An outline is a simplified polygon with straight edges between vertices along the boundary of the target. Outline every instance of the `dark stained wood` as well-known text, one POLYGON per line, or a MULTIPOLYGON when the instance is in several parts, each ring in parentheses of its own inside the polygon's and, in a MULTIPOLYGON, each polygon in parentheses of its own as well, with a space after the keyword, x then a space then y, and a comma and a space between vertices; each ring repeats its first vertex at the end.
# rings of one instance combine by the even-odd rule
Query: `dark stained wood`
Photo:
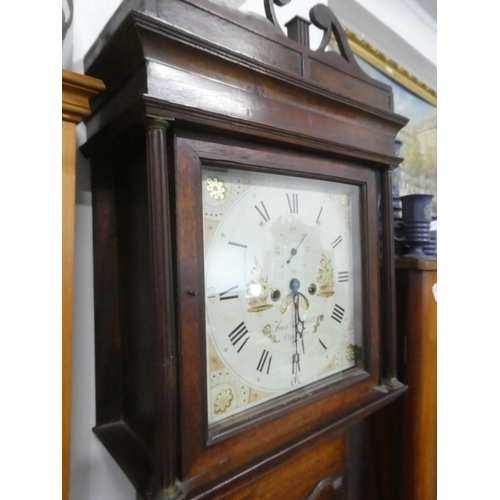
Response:
POLYGON ((116 203, 114 177, 114 171, 96 157, 92 164, 92 182, 94 273, 94 302, 99 305, 95 309, 95 355, 96 377, 96 421, 97 425, 107 424, 120 419, 122 415, 121 408, 122 387, 121 372, 121 350, 118 268, 116 218, 116 203))
MULTIPOLYGON (((400 160, 394 154, 394 145, 390 138, 407 121, 391 113, 391 89, 367 77, 362 71, 352 72, 350 63, 336 53, 319 53, 306 49, 283 37, 278 40, 264 21, 230 11, 231 22, 222 21, 216 5, 191 6, 188 2, 174 1, 162 13, 160 19, 135 12, 123 24, 134 26, 125 46, 123 36, 111 38, 105 51, 127 49, 131 56, 126 65, 139 68, 141 62, 136 60, 137 44, 149 59, 147 72, 139 69, 137 86, 142 88, 148 99, 160 99, 170 115, 178 117, 188 112, 190 121, 215 125, 217 120, 230 121, 231 125, 244 127, 246 133, 264 123, 287 135, 307 137, 296 123, 312 120, 297 106, 298 102, 319 100, 316 131, 322 133, 323 147, 336 145, 337 150, 344 148, 346 154, 374 154, 381 160, 397 166, 400 160), (305 53, 321 72, 302 76, 302 59, 305 53), (364 141, 350 142, 351 135, 345 133, 346 127, 354 127, 352 132, 364 134, 364 141), (278 69, 287 61, 287 55, 298 55, 293 67, 278 69), (284 112, 276 112, 281 103, 288 106, 286 113, 288 120, 283 120, 284 112), (189 33, 181 32, 177 26, 189 26, 189 33), (196 45, 186 43, 189 36, 196 39, 196 45), (170 86, 160 85, 165 78, 169 78, 170 86), (346 97, 351 94, 356 95, 357 102, 346 97), (333 113, 325 114, 332 106, 337 110, 333 113), (243 47, 235 47, 234 43, 241 40, 243 47), (265 45, 269 43, 277 45, 274 49, 265 45), (341 116, 343 124, 336 124, 341 116), (373 106, 366 103, 374 99, 373 106)), ((117 59, 107 65, 105 53, 96 54, 98 45, 86 58, 87 71, 90 75, 95 72, 117 84, 125 77, 116 78, 115 73, 125 74, 124 64, 117 68, 117 59)), ((103 124, 103 119, 110 122, 128 101, 115 98, 112 107, 102 111, 97 122, 92 118, 86 121, 90 138, 103 124)), ((116 87, 108 82, 108 94, 113 94, 116 87)))
MULTIPOLYGON (((393 256, 387 242, 392 241, 387 184, 391 169, 401 161, 394 153, 394 137, 407 120, 393 113, 391 89, 364 74, 349 55, 349 48, 338 29, 336 18, 323 6, 313 8, 312 21, 341 38, 342 54, 316 52, 288 38, 269 22, 201 0, 125 0, 85 59, 87 72, 104 80, 108 90, 92 102, 93 114, 86 122, 89 139, 82 151, 92 160, 94 217, 97 413, 96 433, 145 499, 188 498, 347 498, 347 456, 344 433, 348 427, 397 399, 407 388, 395 381, 394 292, 393 256), (363 356, 360 365, 339 377, 329 378, 283 397, 277 404, 264 404, 233 419, 232 426, 207 426, 203 240, 201 196, 201 167, 209 165, 344 182, 360 186, 363 303, 363 356), (378 199, 382 199, 383 242, 381 269, 378 199)), ((296 35, 305 44, 305 32, 296 35)))
POLYGON ((186 477, 188 471, 192 469, 201 453, 200 443, 205 443, 208 438, 206 434, 206 408, 203 395, 206 381, 205 358, 205 337, 199 333, 204 323, 203 287, 203 273, 198 271, 197 262, 203 239, 201 225, 197 221, 197 214, 202 214, 200 193, 201 189, 201 175, 194 175, 190 168, 197 160, 196 153, 184 142, 180 142, 178 138, 175 143, 177 172, 176 181, 176 197, 177 205, 176 240, 178 259, 178 274, 179 328, 182 333, 180 340, 180 349, 183 353, 180 369, 182 382, 181 391, 189 394, 187 399, 181 397, 180 431, 186 438, 183 448, 180 477, 186 477), (197 292, 196 296, 189 295, 189 289, 197 292), (182 182, 182 188, 178 185, 182 182))
POLYGON ((357 62, 347 40, 347 38, 343 28, 335 15, 330 8, 322 4, 318 4, 310 10, 311 22, 317 27, 324 30, 323 38, 318 49, 318 52, 325 50, 334 35, 341 55, 351 66, 352 71, 362 73, 362 71, 357 62))
POLYGON ((392 199, 392 176, 390 170, 381 173, 381 198, 382 252, 382 277, 381 281, 383 302, 384 300, 383 309, 385 313, 382 319, 385 335, 382 339, 382 345, 385 352, 383 370, 383 378, 386 385, 397 386, 401 383, 397 380, 397 348, 396 325, 395 296, 395 281, 394 260, 395 256, 393 232, 394 230, 393 226, 394 222, 392 199))
POLYGON ((396 260, 395 265, 396 270, 409 270, 432 271, 437 271, 437 260, 433 259, 426 260, 422 260, 409 258, 400 258, 396 260))
MULTIPOLYGON (((295 16, 285 25, 287 28, 287 34, 289 38, 306 47, 310 48, 309 35, 309 27, 311 22, 304 19, 299 16, 295 16)), ((303 70, 303 74, 305 73, 303 70)))
POLYGON ((145 138, 135 139, 129 134, 128 147, 122 148, 108 160, 113 167, 113 173, 115 180, 116 226, 120 319, 120 346, 122 373, 121 413, 128 426, 134 431, 151 447, 154 438, 151 431, 151 423, 154 418, 154 394, 153 387, 154 380, 153 363, 141 366, 140 359, 153 357, 154 343, 151 335, 136 335, 136 331, 151 331, 154 326, 151 287, 152 278, 149 274, 150 263, 150 231, 147 223, 148 217, 147 180, 144 157, 145 138))
POLYGON ((153 457, 133 431, 122 421, 119 421, 111 424, 99 426, 94 429, 94 432, 108 451, 115 459, 120 467, 137 490, 141 492, 147 492, 152 490, 151 479, 153 476, 153 457))
POLYGON ((339 477, 335 478, 331 476, 323 479, 318 483, 310 495, 308 496, 306 500, 348 500, 348 492, 344 482, 345 478, 339 477))
POLYGON ((150 227, 152 255, 151 277, 153 285, 152 290, 152 298, 155 304, 153 313, 156 320, 155 329, 155 357, 154 355, 156 388, 155 395, 155 411, 156 421, 154 443, 156 461, 155 480, 155 489, 160 490, 174 486, 177 476, 177 357, 177 339, 175 311, 175 293, 172 238, 173 234, 169 202, 170 198, 170 178, 172 174, 168 171, 167 150, 167 123, 159 120, 150 120, 147 125, 147 154, 150 227))
MULTIPOLYGON (((179 290, 179 303, 180 328, 183 333, 180 350, 184 353, 181 366, 183 413, 193 416, 188 420, 183 420, 186 447, 183 453, 183 478, 192 478, 198 475, 206 477, 208 472, 214 473, 214 468, 221 473, 238 466, 262 452, 264 445, 266 451, 283 445, 286 441, 318 426, 327 414, 332 418, 332 411, 338 415, 354 400, 369 402, 379 377, 378 350, 376 346, 378 342, 378 311, 379 304, 377 288, 372 286, 365 296, 372 318, 367 315, 366 326, 371 321, 370 335, 365 338, 365 345, 373 344, 373 349, 367 349, 371 356, 366 360, 367 372, 356 373, 342 381, 344 392, 323 387, 315 400, 309 395, 314 389, 308 387, 306 401, 300 392, 293 397, 295 401, 288 399, 281 410, 275 408, 266 418, 273 417, 273 421, 267 422, 257 415, 251 417, 252 428, 205 448, 204 421, 200 418, 206 414, 201 388, 205 386, 205 374, 191 367, 203 366, 202 357, 205 347, 201 340, 204 336, 204 306, 200 296, 192 297, 187 292, 190 288, 200 291, 204 289, 202 273, 197 272, 203 265, 202 229, 201 218, 197 217, 201 210, 201 167, 204 162, 221 166, 236 166, 299 175, 303 175, 302 165, 307 162, 308 168, 307 176, 345 180, 369 186, 365 192, 371 194, 364 204, 367 212, 371 206, 370 213, 376 213, 375 173, 369 170, 303 155, 291 155, 263 150, 229 146, 224 144, 181 139, 183 133, 179 132, 176 143, 178 172, 177 181, 177 252, 180 257, 179 268, 179 282, 184 284, 179 290), (255 443, 251 438, 257 422, 261 433, 271 436, 267 443, 255 443), (297 408, 293 423, 288 417, 289 408, 294 402, 297 408), (300 401, 298 397, 308 404, 300 408, 300 401)), ((377 283, 378 261, 376 253, 366 251, 365 287, 377 283)), ((378 238, 376 220, 366 235, 365 248, 377 248, 378 238)), ((246 422, 241 421, 242 428, 249 426, 246 422)))
POLYGON ((317 440, 306 447, 296 450, 294 454, 286 456, 268 472, 239 484, 234 485, 233 490, 218 497, 222 500, 240 500, 249 499, 271 500, 285 498, 292 500, 347 500, 347 440, 344 436, 333 439, 330 435, 327 439, 317 440))
MULTIPOLYGON (((354 497, 361 500, 401 500, 406 498, 405 496, 399 497, 399 487, 400 477, 399 472, 401 460, 406 459, 401 454, 399 448, 401 444, 401 434, 403 422, 401 418, 401 397, 377 412, 373 413, 354 428, 352 432, 359 433, 357 440, 360 446, 355 450, 360 462, 352 473, 360 482, 357 486, 358 494, 354 497)), ((350 438, 354 438, 351 433, 350 438)))

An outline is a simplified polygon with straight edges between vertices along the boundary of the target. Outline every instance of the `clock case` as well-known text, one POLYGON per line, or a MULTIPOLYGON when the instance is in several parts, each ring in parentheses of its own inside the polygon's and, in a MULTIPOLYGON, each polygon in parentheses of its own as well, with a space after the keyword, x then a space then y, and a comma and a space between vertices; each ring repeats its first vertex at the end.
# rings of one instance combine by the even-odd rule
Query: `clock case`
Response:
POLYGON ((394 268, 391 170, 402 160, 395 155, 394 140, 408 120, 394 113, 391 88, 368 77, 357 65, 338 21, 323 4, 310 10, 313 23, 324 28, 324 44, 334 35, 341 53, 308 49, 308 21, 296 18, 288 24, 288 38, 275 22, 274 4, 265 0, 268 20, 199 0, 126 0, 113 16, 85 58, 86 74, 105 81, 106 91, 91 100, 92 114, 86 121, 88 140, 81 150, 92 162, 96 385, 96 434, 143 498, 217 498, 235 482, 247 481, 317 440, 344 433, 347 427, 401 395, 407 387, 397 381, 394 294, 394 268), (235 419, 235 424, 208 432, 206 404, 206 374, 201 169, 204 165, 346 182, 360 186, 361 200, 363 275, 363 364, 343 377, 323 380, 235 419))

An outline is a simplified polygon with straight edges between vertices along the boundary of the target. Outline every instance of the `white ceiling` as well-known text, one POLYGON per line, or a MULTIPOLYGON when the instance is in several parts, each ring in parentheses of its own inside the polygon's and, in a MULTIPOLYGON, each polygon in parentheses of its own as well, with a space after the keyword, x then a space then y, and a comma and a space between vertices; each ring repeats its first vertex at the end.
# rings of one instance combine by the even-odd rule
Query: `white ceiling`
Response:
POLYGON ((436 21, 437 21, 437 0, 416 0, 419 5, 436 21))

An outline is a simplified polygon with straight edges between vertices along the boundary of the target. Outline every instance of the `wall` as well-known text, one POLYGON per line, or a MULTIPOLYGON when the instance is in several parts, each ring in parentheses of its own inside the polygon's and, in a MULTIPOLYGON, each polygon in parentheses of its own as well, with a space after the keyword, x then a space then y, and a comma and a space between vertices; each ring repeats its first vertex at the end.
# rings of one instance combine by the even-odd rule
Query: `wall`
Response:
MULTIPOLYGON (((136 500, 135 492, 124 475, 91 431, 95 423, 94 350, 92 240, 92 215, 89 162, 78 153, 76 168, 75 247, 72 390, 71 453, 71 473, 70 500, 136 500)), ((435 87, 436 78, 435 33, 432 29, 432 19, 422 13, 416 14, 417 4, 412 0, 328 0, 328 3, 337 14, 341 22, 353 30, 365 35, 367 39, 428 84, 435 87)), ((74 0, 73 43, 73 71, 83 73, 83 57, 119 4, 120 0, 74 0)), ((288 6, 276 9, 281 25, 296 14, 308 18, 308 11, 319 0, 293 0, 288 6)), ((248 0, 241 9, 263 14, 262 0, 248 0)), ((77 144, 85 143, 85 127, 81 123, 77 128, 77 144)), ((311 30, 311 45, 314 49, 319 43, 319 31, 311 30)))

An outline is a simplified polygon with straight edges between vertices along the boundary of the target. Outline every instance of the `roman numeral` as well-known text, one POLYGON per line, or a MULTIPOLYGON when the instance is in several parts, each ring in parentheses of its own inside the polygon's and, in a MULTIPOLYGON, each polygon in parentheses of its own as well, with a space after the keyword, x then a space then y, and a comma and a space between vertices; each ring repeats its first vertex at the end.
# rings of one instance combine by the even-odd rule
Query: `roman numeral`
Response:
POLYGON ((338 236, 331 244, 333 249, 335 249, 342 241, 342 237, 340 236, 338 236))
POLYGON ((318 338, 318 340, 322 347, 326 350, 327 350, 327 348, 325 344, 321 341, 322 340, 318 338))
POLYGON ((299 213, 298 202, 298 194, 293 194, 289 195, 288 193, 286 194, 290 211, 292 213, 298 214, 299 213))
POLYGON ((219 296, 220 298, 220 300, 225 300, 236 299, 238 298, 238 294, 236 293, 237 294, 225 295, 227 294, 238 287, 238 285, 236 285, 232 287, 223 292, 221 292, 219 296))
POLYGON ((230 241, 229 240, 228 244, 234 246, 245 248, 247 248, 247 245, 242 244, 230 241))
POLYGON ((294 353, 292 356, 292 373, 293 375, 297 375, 301 370, 300 369, 300 357, 299 353, 294 353))
POLYGON ((340 283, 349 281, 349 273, 348 271, 344 271, 342 272, 338 272, 338 282, 340 283))
POLYGON ((245 338, 243 344, 239 347, 238 351, 239 353, 246 343, 250 337, 245 337, 249 333, 243 321, 229 334, 229 339, 235 348, 241 340, 245 338))
POLYGON ((335 304, 334 309, 334 310, 331 317, 336 321, 340 323, 341 323, 345 311, 344 308, 343 308, 337 304, 335 304))
POLYGON ((266 366, 266 361, 267 363, 267 369, 266 373, 269 374, 270 366, 271 366, 272 356, 268 351, 264 349, 263 351, 257 367, 257 370, 263 373, 266 366))
POLYGON ((266 223, 267 222, 271 219, 270 218, 269 215, 265 206, 263 202, 260 202, 262 210, 256 204, 254 207, 262 217, 266 223))
POLYGON ((318 215, 316 222, 318 224, 319 224, 319 220, 321 216, 323 209, 323 207, 321 207, 321 208, 318 215))

